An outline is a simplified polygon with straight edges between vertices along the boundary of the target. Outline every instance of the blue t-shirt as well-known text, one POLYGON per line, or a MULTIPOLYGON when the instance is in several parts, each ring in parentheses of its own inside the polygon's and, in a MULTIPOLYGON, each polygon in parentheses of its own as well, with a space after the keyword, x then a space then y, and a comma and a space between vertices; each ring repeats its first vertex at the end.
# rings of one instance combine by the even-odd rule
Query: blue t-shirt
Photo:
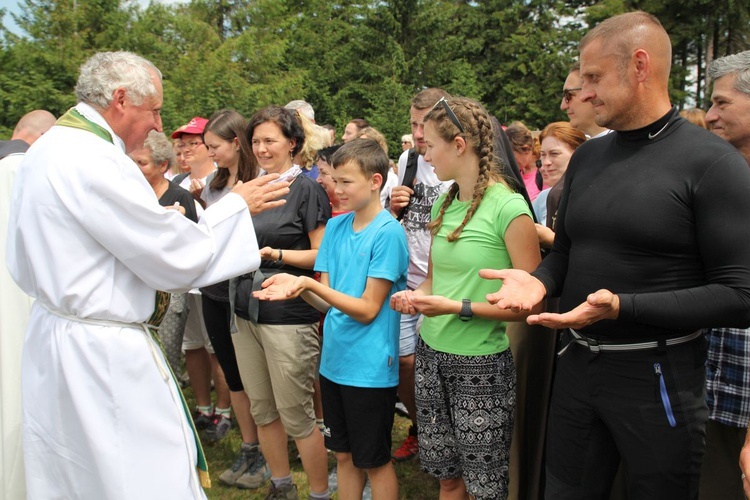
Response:
POLYGON ((368 325, 362 324, 333 307, 327 313, 324 325, 324 337, 320 373, 331 381, 343 385, 368 388, 385 388, 398 386, 400 314, 391 309, 389 303, 391 295, 405 289, 409 258, 406 237, 402 226, 387 211, 382 210, 368 226, 356 233, 353 228, 354 213, 348 213, 329 220, 317 257, 315 270, 328 273, 331 288, 354 297, 360 297, 365 290, 368 277, 384 279, 392 282, 391 290, 375 319, 368 325))

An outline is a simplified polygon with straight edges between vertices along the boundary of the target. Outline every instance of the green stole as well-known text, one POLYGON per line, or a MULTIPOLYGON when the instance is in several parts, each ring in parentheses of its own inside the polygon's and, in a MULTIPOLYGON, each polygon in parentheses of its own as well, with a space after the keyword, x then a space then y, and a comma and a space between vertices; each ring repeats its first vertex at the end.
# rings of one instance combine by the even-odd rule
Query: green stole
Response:
MULTIPOLYGON (((56 125, 79 129, 92 133, 108 142, 114 144, 112 135, 108 130, 86 118, 76 108, 71 108, 57 120, 56 125)), ((206 488, 211 488, 210 478, 204 452, 188 406, 181 389, 177 384, 175 375, 167 361, 166 365, 172 375, 172 380, 176 387, 188 422, 191 428, 197 449, 198 461, 197 466, 201 485, 206 488)), ((149 329, 153 339, 163 351, 163 347, 155 330, 160 324, 166 314, 170 299, 170 294, 162 291, 156 291, 155 304, 155 310, 147 322, 155 327, 149 329)))

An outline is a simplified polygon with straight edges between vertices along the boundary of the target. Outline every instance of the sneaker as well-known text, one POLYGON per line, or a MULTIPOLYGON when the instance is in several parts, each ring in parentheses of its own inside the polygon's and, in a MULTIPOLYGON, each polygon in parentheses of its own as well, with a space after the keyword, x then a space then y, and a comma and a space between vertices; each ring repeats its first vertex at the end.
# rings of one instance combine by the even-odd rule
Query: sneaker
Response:
POLYGON ((213 414, 209 415, 197 410, 192 415, 195 427, 198 430, 204 430, 212 426, 215 418, 213 414))
POLYGON ((329 494, 332 495, 336 492, 338 488, 337 468, 335 464, 328 476, 328 482, 329 494))
POLYGON ((278 488, 272 483, 271 483, 267 494, 264 498, 264 500, 298 500, 297 486, 293 484, 289 486, 279 487, 278 488))
POLYGON ((212 423, 212 425, 205 430, 206 438, 210 441, 215 442, 223 439, 232 427, 232 419, 223 415, 217 415, 212 423))
POLYGON ((254 489, 259 488, 269 479, 271 474, 264 457, 262 453, 258 452, 246 472, 242 474, 236 482, 235 486, 245 489, 254 489))
POLYGON ((219 477, 220 482, 230 486, 234 486, 238 479, 250 469, 251 465, 255 462, 258 455, 260 455, 258 445, 251 445, 243 443, 237 456, 230 469, 228 469, 222 473, 219 477))
POLYGON ((392 457, 394 461, 399 462, 409 460, 417 456, 419 451, 418 439, 416 435, 408 434, 401 446, 392 453, 392 457))

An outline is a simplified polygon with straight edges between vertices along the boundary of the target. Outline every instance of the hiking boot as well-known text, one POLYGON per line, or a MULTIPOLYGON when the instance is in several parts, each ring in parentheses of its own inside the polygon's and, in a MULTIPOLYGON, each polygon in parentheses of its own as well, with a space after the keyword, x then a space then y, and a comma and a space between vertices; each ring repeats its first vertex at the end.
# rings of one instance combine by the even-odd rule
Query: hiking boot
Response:
POLYGON ((272 482, 267 493, 263 500, 298 500, 297 486, 293 484, 288 486, 280 487, 277 488, 272 482))
POLYGON ((270 470, 262 453, 258 452, 254 459, 245 473, 242 474, 236 482, 235 486, 245 489, 253 489, 260 488, 270 477, 270 470))
POLYGON ((210 442, 215 442, 223 439, 232 427, 232 422, 231 418, 221 415, 217 415, 212 423, 212 425, 205 429, 206 437, 210 442))
POLYGON ((409 460, 417 456, 419 451, 418 439, 417 436, 412 434, 413 427, 412 427, 402 445, 391 454, 394 461, 399 462, 409 460))
POLYGON ((257 443, 252 445, 243 443, 237 456, 230 469, 228 469, 219 476, 219 481, 230 486, 234 486, 238 479, 249 470, 252 464, 256 461, 256 457, 260 454, 257 443))
POLYGON ((196 430, 204 430, 210 428, 213 424, 215 418, 213 414, 209 415, 202 412, 196 409, 192 416, 196 430))

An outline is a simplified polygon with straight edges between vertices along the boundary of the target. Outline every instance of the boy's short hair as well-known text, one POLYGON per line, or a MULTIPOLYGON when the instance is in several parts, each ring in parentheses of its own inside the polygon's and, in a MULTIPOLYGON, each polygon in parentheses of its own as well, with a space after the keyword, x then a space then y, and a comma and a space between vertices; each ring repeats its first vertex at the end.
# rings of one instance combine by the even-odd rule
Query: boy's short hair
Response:
POLYGON ((386 154, 378 143, 372 139, 360 138, 348 142, 342 145, 334 154, 331 158, 331 164, 334 169, 347 163, 352 162, 358 165, 363 174, 368 178, 372 177, 376 173, 380 174, 383 180, 380 189, 382 190, 388 175, 389 164, 389 160, 386 154))

